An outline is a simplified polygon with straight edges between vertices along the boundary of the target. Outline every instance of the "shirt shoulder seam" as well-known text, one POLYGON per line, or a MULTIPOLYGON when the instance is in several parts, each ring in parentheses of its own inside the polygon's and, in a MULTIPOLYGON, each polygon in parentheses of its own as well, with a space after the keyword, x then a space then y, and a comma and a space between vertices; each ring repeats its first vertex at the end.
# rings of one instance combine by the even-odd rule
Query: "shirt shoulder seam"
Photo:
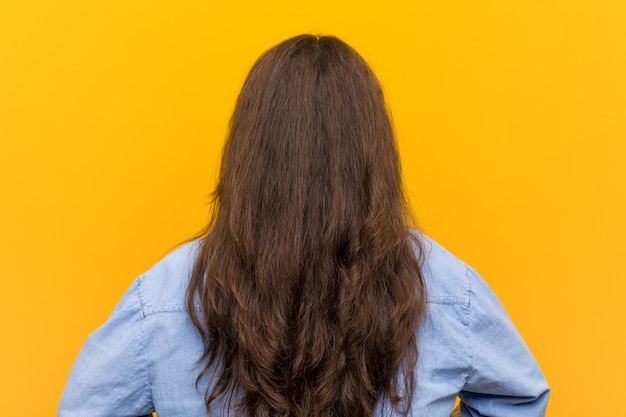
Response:
MULTIPOLYGON (((175 313, 187 313, 187 307, 181 304, 179 305, 165 305, 157 307, 150 307, 146 309, 144 317, 160 314, 175 313)), ((202 310, 202 305, 194 305, 194 309, 198 311, 202 310)))
POLYGON ((472 274, 470 266, 467 263, 465 266, 465 276, 467 283, 467 300, 468 298, 467 312, 465 326, 467 339, 466 343, 468 355, 469 371, 466 375, 465 381, 465 385, 475 373, 476 369, 475 368, 474 357, 473 344, 471 338, 472 333, 471 329, 472 309, 472 294, 473 296, 472 287, 472 283, 471 276, 472 274))
POLYGON ((149 398, 149 402, 152 403, 153 394, 152 393, 152 387, 150 381, 149 373, 147 370, 147 364, 148 362, 145 351, 146 343, 145 331, 144 327, 147 323, 143 320, 146 316, 144 309, 144 305, 142 293, 141 291, 142 285, 141 286, 142 280, 140 276, 139 281, 139 287, 138 296, 141 308, 142 319, 139 324, 139 330, 138 335, 139 339, 138 354, 140 362, 139 371, 142 375, 145 380, 145 382, 147 389, 147 394, 149 398))

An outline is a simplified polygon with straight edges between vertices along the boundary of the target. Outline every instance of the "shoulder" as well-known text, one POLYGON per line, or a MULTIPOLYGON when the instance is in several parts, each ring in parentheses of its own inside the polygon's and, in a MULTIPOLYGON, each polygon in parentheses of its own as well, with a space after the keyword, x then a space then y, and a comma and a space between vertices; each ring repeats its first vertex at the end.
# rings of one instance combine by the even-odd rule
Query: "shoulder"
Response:
POLYGON ((144 315, 148 315, 161 312, 176 311, 185 311, 185 295, 190 276, 195 262, 200 243, 199 241, 191 241, 173 250, 138 278, 139 295, 144 315))
POLYGON ((469 305, 469 298, 471 290, 471 268, 463 261, 458 258, 429 236, 421 233, 415 233, 421 244, 422 274, 427 297, 426 301, 430 303, 459 304, 469 305))

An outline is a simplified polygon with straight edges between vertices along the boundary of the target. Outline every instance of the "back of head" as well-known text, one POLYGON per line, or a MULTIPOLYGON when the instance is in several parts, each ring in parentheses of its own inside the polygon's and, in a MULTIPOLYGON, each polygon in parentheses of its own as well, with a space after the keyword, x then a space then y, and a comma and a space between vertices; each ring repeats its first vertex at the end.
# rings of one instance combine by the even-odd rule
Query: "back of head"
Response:
POLYGON ((335 37, 303 35, 285 41, 264 53, 250 71, 237 102, 223 154, 219 183, 214 195, 215 211, 194 270, 188 292, 189 313, 205 342, 203 375, 216 378, 207 388, 207 408, 210 413, 219 397, 227 410, 252 416, 371 416, 377 401, 389 400, 405 413, 411 400, 417 351, 415 336, 421 312, 423 291, 420 271, 407 225, 408 217, 402 192, 400 169, 393 131, 378 81, 364 60, 349 46, 335 37), (203 308, 200 315, 191 307, 199 297, 203 308))

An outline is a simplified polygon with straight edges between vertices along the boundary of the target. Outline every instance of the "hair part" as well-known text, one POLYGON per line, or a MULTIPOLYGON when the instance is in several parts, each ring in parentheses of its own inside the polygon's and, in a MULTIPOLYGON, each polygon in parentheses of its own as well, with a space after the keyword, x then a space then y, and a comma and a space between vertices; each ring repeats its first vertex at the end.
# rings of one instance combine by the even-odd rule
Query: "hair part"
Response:
POLYGON ((413 397, 417 353, 416 333, 423 310, 424 289, 417 253, 421 253, 418 239, 409 232, 410 215, 402 190, 400 164, 392 126, 380 86, 367 64, 354 49, 335 37, 302 35, 283 42, 264 53, 252 67, 238 98, 223 153, 218 185, 213 195, 214 214, 204 236, 187 292, 188 312, 203 341, 202 370, 196 382, 207 383, 205 399, 208 413, 221 401, 226 411, 252 417, 287 416, 299 417, 346 416, 371 416, 378 401, 388 401, 405 415, 413 397))

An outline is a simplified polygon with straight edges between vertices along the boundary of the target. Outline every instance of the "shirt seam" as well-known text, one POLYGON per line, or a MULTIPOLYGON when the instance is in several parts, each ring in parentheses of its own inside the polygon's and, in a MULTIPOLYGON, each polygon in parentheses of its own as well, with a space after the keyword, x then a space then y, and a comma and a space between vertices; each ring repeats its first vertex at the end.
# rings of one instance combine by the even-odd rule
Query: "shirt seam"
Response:
POLYGON ((147 316, 148 304, 146 303, 143 291, 143 275, 141 275, 138 279, 139 283, 138 288, 138 295, 140 304, 140 308, 142 316, 142 319, 146 317, 147 316))
POLYGON ((427 296, 425 300, 426 303, 432 304, 455 305, 461 305, 465 307, 469 307, 469 297, 465 296, 427 296))
MULTIPOLYGON (((138 294, 140 302, 141 312, 143 318, 156 314, 164 313, 179 312, 187 312, 187 306, 182 304, 163 305, 158 307, 153 307, 147 300, 147 298, 144 293, 144 286, 143 280, 144 276, 143 275, 138 278, 139 284, 138 294)), ((202 306, 198 304, 194 305, 194 309, 198 310, 202 310, 202 306)))
MULTIPOLYGON (((172 306, 164 306, 156 308, 150 308, 147 312, 146 310, 145 316, 147 317, 159 314, 176 313, 185 313, 188 311, 186 306, 179 305, 179 306, 174 305, 172 306)), ((194 305, 194 309, 198 311, 202 311, 202 306, 198 305, 194 305)))
POLYGON ((149 374, 147 370, 147 365, 148 361, 145 352, 146 339, 145 336, 145 331, 144 327, 146 323, 144 319, 146 315, 143 310, 144 303, 141 290, 142 286, 142 281, 140 278, 138 296, 141 308, 142 320, 140 320, 138 336, 139 340, 139 344, 138 353, 140 363, 139 370, 143 375, 147 389, 148 393, 148 399, 150 404, 154 403, 153 402, 153 397, 149 374))
POLYGON ((467 320, 465 324, 466 332, 466 344, 468 351, 469 371, 466 376, 465 381, 466 385, 475 373, 476 369, 475 368, 473 345, 471 339, 472 332, 470 328, 472 323, 472 294, 473 296, 471 277, 471 271, 469 265, 466 264, 466 268, 465 273, 467 281, 468 307, 467 312, 467 320))

